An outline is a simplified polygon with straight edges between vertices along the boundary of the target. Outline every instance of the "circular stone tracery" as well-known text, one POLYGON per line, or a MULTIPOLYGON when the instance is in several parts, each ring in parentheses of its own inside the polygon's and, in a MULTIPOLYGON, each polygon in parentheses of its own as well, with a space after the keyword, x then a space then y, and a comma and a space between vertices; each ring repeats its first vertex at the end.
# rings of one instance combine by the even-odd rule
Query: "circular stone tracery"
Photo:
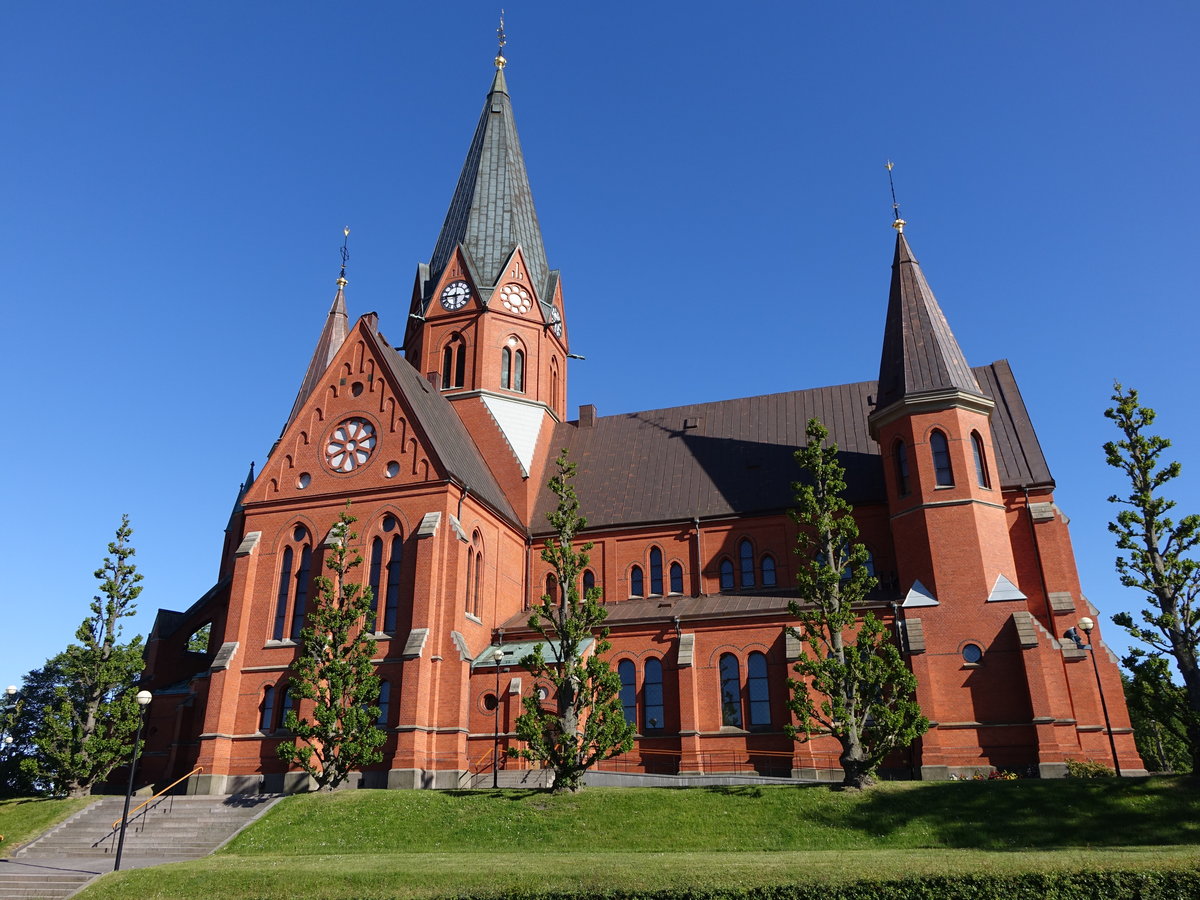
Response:
POLYGON ((510 284, 503 287, 501 291, 501 300, 504 307, 513 313, 524 314, 530 310, 532 303, 531 295, 522 287, 510 284))
POLYGON ((362 418, 350 418, 344 420, 335 427, 328 440, 326 450, 326 462, 333 471, 347 473, 361 466, 367 462, 377 442, 374 425, 362 418))

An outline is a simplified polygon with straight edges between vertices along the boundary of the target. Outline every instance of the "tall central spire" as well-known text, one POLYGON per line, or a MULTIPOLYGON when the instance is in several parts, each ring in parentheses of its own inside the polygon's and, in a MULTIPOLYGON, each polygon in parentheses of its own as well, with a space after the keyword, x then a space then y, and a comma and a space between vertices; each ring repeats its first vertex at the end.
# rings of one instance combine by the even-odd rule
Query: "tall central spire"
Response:
POLYGON ((540 292, 545 292, 549 270, 505 78, 503 55, 497 55, 496 72, 443 225, 430 260, 430 275, 435 281, 448 263, 456 247, 462 245, 484 286, 494 285, 514 248, 521 245, 533 285, 540 292))

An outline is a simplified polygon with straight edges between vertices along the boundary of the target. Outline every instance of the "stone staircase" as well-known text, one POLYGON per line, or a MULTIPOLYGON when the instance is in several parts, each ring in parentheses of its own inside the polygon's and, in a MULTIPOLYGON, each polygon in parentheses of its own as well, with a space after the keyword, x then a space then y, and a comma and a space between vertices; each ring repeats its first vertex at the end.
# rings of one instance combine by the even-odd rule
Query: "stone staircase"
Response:
MULTIPOLYGON (((111 823, 121 817, 124 798, 116 797, 99 800, 17 851, 11 858, 0 860, 0 900, 39 898, 53 900, 70 896, 100 874, 113 870, 118 836, 111 823)), ((132 820, 127 827, 121 868, 135 868, 203 857, 217 849, 269 808, 277 800, 277 796, 258 795, 225 797, 167 796, 132 820)))

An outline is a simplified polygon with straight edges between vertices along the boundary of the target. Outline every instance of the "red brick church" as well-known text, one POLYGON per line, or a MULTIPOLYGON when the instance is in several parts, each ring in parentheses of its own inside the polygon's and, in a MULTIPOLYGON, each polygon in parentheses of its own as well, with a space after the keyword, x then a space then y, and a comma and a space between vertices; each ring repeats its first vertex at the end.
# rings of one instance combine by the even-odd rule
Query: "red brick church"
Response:
MULTIPOLYGON (((878 380, 601 417, 592 405, 567 413, 569 325, 560 273, 548 266, 501 58, 432 255, 417 271, 410 309, 349 320, 343 277, 280 437, 260 471, 242 487, 228 525, 217 583, 185 612, 160 611, 148 643, 146 681, 154 693, 143 773, 160 784, 202 767, 189 786, 199 793, 296 789, 305 781, 277 759, 291 665, 332 525, 350 500, 364 564, 356 573, 373 588, 384 761, 361 774, 364 787, 453 787, 491 781, 492 748, 510 746, 522 696, 544 689, 516 664, 532 643, 527 610, 546 590, 550 572, 538 555, 554 500, 545 487, 550 462, 564 446, 579 469, 575 483, 594 547, 584 581, 603 589, 626 714, 639 729, 635 750, 603 766, 608 771, 677 775, 738 773, 829 779, 837 774, 837 747, 827 739, 799 745, 785 735, 787 678, 801 647, 787 632, 794 585, 795 526, 786 514, 807 419, 819 417, 839 446, 857 519, 879 583, 872 606, 899 634, 931 730, 890 764, 892 775, 937 779, 993 767, 1061 775, 1069 758, 1111 759, 1092 664, 1063 631, 1094 611, 1081 592, 1065 517, 1054 503, 1054 484, 1008 362, 969 367, 905 236, 898 227, 878 380), (196 636, 208 634, 207 651, 192 652, 196 636)), ((1093 634, 1123 770, 1140 772, 1115 658, 1093 634)), ((532 774, 508 761, 504 783, 532 774)))

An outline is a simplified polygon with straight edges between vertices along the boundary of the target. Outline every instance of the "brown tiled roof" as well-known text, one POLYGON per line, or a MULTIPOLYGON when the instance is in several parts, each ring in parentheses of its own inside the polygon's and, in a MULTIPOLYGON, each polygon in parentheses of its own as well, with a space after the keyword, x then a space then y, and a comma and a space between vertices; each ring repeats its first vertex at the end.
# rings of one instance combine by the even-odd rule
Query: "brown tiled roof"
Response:
MULTIPOLYGON (((565 447, 578 468, 574 484, 590 528, 777 512, 792 507, 794 493, 791 486, 799 475, 793 452, 803 441, 806 422, 815 416, 828 428, 846 472, 848 501, 857 505, 886 501, 878 445, 868 436, 867 419, 877 387, 875 381, 603 417, 587 428, 570 421, 556 426, 551 452, 565 447)), ((1001 361, 972 370, 981 392, 997 401, 992 421, 1002 485, 1006 490, 1051 483, 1051 477, 1008 363, 1001 361)), ((545 489, 539 497, 530 530, 545 534, 547 515, 556 499, 545 489)))

